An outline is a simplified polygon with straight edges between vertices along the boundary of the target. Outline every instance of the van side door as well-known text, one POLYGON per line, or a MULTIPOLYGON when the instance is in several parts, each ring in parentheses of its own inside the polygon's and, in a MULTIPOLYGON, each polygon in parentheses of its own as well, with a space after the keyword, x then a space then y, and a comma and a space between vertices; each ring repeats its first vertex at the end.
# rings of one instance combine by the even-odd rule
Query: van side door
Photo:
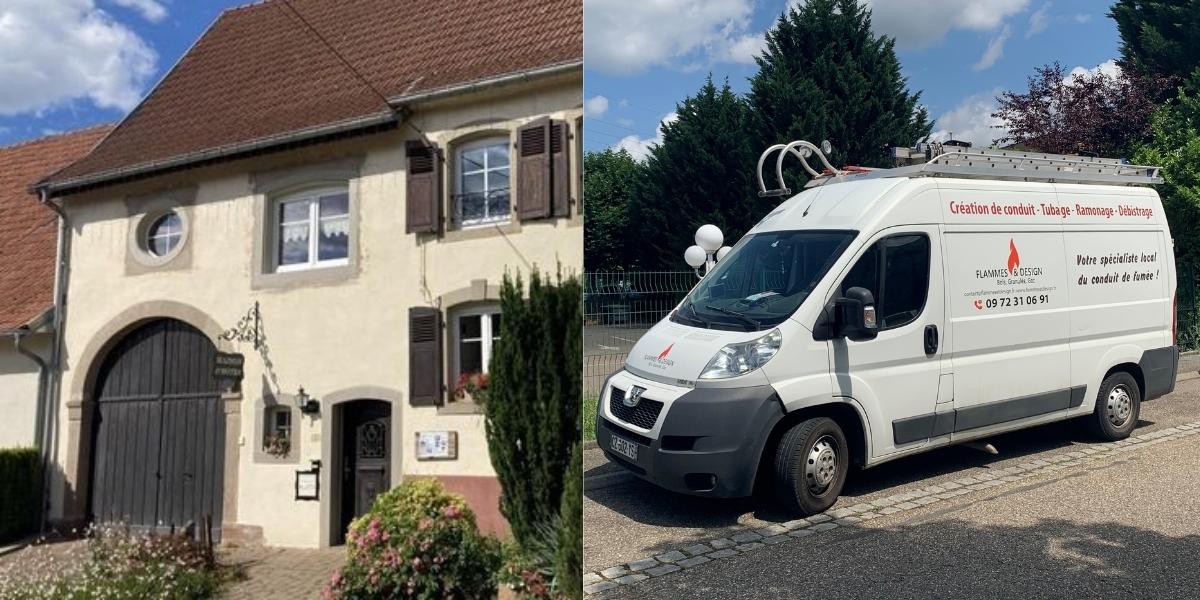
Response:
POLYGON ((1060 226, 1017 226, 1005 227, 949 226, 945 234, 951 322, 954 349, 950 358, 954 374, 954 401, 955 417, 953 439, 978 436, 1032 422, 1061 418, 1069 407, 1082 403, 1084 389, 1070 387, 1070 323, 1064 237, 1060 226))
POLYGON ((876 234, 850 263, 831 295, 836 299, 852 287, 862 287, 871 292, 875 300, 879 334, 873 339, 857 341, 838 336, 827 342, 835 396, 853 398, 861 405, 871 423, 872 458, 924 445, 932 435, 942 364, 945 311, 944 281, 939 227, 934 224, 891 228, 876 234))

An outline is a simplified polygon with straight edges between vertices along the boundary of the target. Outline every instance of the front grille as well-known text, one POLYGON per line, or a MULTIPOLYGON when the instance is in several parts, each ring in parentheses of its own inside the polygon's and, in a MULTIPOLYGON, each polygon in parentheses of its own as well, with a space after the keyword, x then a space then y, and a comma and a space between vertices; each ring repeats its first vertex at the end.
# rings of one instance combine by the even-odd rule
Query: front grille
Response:
POLYGON ((624 391, 613 386, 610 396, 609 406, 611 414, 620 420, 644 429, 649 430, 653 428, 663 407, 663 403, 643 397, 635 407, 628 407, 623 403, 624 391))

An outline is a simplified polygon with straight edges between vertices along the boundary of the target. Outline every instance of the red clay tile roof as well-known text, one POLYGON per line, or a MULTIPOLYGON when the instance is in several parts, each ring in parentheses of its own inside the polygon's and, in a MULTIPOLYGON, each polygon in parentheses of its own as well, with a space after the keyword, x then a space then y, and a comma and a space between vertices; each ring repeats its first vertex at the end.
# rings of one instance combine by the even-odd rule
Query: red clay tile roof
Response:
POLYGON ((239 147, 301 131, 378 116, 390 120, 393 115, 379 93, 391 100, 520 72, 581 61, 583 52, 582 2, 578 0, 289 0, 297 12, 378 90, 377 94, 328 50, 283 0, 269 0, 224 12, 150 94, 90 155, 54 176, 49 183, 56 189, 129 171, 186 161, 197 154, 239 147))
POLYGON ((85 155, 113 126, 104 125, 69 133, 35 140, 8 147, 0 147, 0 332, 13 330, 38 316, 53 304, 53 295, 57 232, 56 213, 42 205, 29 188, 39 180, 85 155))

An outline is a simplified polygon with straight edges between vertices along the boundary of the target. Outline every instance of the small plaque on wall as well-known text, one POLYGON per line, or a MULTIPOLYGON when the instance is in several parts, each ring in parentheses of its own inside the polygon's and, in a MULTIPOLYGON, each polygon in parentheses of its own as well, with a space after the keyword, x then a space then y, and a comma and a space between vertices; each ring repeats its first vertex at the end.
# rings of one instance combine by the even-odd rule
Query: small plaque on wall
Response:
POLYGON ((418 460, 457 460, 457 431, 429 431, 416 433, 416 454, 418 460))
POLYGON ((297 470, 295 484, 295 500, 319 500, 319 469, 312 469, 310 470, 297 470))

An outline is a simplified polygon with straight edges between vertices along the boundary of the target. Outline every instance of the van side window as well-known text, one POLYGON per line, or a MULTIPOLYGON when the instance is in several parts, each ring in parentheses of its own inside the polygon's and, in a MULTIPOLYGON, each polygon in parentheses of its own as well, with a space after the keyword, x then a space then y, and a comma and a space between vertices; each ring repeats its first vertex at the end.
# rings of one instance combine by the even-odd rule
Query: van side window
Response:
POLYGON ((928 237, 922 234, 903 234, 888 237, 878 241, 862 255, 843 280, 840 290, 843 295, 850 287, 862 287, 872 292, 875 298, 880 330, 896 328, 912 322, 920 315, 927 297, 929 284, 930 244, 928 237))

